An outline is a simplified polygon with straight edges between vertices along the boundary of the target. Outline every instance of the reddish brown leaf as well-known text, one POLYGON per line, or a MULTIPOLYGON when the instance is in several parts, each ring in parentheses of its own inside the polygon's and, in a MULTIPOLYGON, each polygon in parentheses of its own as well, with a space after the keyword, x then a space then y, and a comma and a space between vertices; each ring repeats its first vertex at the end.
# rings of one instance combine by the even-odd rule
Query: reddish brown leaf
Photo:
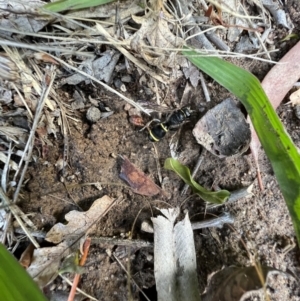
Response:
POLYGON ((135 193, 147 196, 152 196, 156 195, 161 192, 161 190, 153 181, 134 165, 130 162, 128 158, 124 156, 120 174, 119 173, 120 178, 129 184, 129 185, 135 193))
POLYGON ((59 63, 54 59, 52 57, 45 53, 35 53, 34 55, 35 59, 48 63, 53 63, 51 64, 59 65, 59 63))
POLYGON ((300 41, 279 61, 279 63, 274 66, 265 77, 262 82, 262 86, 274 108, 276 109, 280 104, 286 95, 293 86, 296 81, 300 78, 300 41))
POLYGON ((32 261, 34 249, 36 248, 34 246, 31 242, 24 251, 21 256, 19 262, 26 270, 30 265, 32 261))
POLYGON ((205 13, 205 16, 210 18, 212 14, 213 10, 213 6, 211 5, 210 5, 205 13))

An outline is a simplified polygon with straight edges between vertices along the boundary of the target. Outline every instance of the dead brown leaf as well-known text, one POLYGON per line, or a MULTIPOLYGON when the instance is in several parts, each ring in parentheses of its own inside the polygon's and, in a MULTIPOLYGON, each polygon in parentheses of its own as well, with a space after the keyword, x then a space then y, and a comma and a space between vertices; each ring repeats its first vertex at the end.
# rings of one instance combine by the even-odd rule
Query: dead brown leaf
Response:
POLYGON ((129 185, 135 193, 142 195, 148 196, 152 196, 156 195, 161 192, 161 190, 152 180, 133 164, 130 162, 128 158, 124 156, 120 174, 119 173, 120 178, 129 184, 129 185))
POLYGON ((19 260, 19 262, 23 267, 27 269, 30 265, 32 261, 34 249, 36 248, 34 246, 31 242, 24 251, 21 256, 19 260))
POLYGON ((38 53, 34 53, 33 55, 36 60, 48 63, 53 63, 51 64, 59 65, 59 63, 54 59, 47 54, 45 53, 36 52, 38 53))

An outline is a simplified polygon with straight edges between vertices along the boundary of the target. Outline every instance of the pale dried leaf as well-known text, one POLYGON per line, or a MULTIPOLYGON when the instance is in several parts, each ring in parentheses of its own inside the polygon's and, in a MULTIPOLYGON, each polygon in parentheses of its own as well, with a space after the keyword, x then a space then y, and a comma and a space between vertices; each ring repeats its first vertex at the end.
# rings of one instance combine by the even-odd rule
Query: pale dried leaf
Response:
POLYGON ((8 213, 9 214, 6 210, 6 208, 2 208, 1 210, 0 208, 0 229, 2 229, 5 224, 7 217, 8 213))
MULTIPOLYGON (((23 50, 18 50, 17 48, 11 47, 2 46, 12 61, 14 61, 17 66, 18 67, 21 79, 22 91, 24 94, 25 101, 29 104, 32 104, 32 107, 35 107, 37 102, 37 98, 33 96, 36 94, 40 96, 42 92, 42 87, 40 82, 34 77, 32 73, 32 69, 29 68, 28 63, 25 63, 23 59, 24 55, 23 50), (34 89, 35 93, 31 90, 34 89)), ((52 111, 54 110, 52 103, 46 98, 46 104, 48 108, 52 111)), ((38 67, 31 61, 33 69, 38 70, 38 67)))
POLYGON ((161 17, 156 13, 150 12, 143 17, 132 16, 133 20, 137 23, 141 24, 141 28, 130 38, 130 44, 133 49, 142 55, 146 62, 157 67, 168 74, 171 71, 167 68, 177 68, 177 66, 187 66, 187 63, 185 59, 177 56, 175 52, 168 50, 163 50, 166 48, 178 48, 184 46, 184 40, 174 35, 171 31, 168 23, 166 19, 161 17), (148 44, 154 48, 152 50, 147 47, 148 44))
POLYGON ((292 104, 292 106, 299 105, 300 103, 300 89, 298 89, 298 90, 292 93, 289 98, 291 100, 286 104, 292 104))
POLYGON ((5 87, 0 87, 0 103, 8 104, 8 103, 12 102, 12 91, 4 88, 5 87))
POLYGON ((65 217, 66 221, 68 221, 68 224, 59 223, 53 226, 47 234, 45 238, 48 241, 54 243, 59 243, 64 240, 70 237, 78 237, 84 235, 87 231, 91 232, 93 231, 93 227, 101 215, 105 213, 108 208, 113 202, 114 200, 107 196, 103 196, 102 198, 95 200, 93 204, 89 210, 85 212, 81 212, 74 210, 66 214, 65 217))
POLYGON ((64 242, 56 246, 44 248, 36 249, 34 251, 31 264, 27 271, 37 284, 42 288, 51 282, 57 277, 60 264, 61 260, 65 257, 70 254, 70 250, 68 244, 64 242))
MULTIPOLYGON (((142 61, 137 59, 136 56, 132 55, 128 50, 121 46, 117 44, 117 40, 113 38, 112 37, 105 28, 98 23, 97 25, 96 23, 96 27, 99 33, 109 40, 108 41, 112 43, 116 49, 120 51, 127 59, 134 63, 137 67, 146 72, 151 76, 159 81, 163 83, 167 82, 167 78, 162 75, 161 75, 154 71, 143 62, 142 61)), ((127 101, 133 105, 132 103, 127 100, 127 101)), ((133 106, 137 107, 136 105, 133 106)), ((142 109, 139 110, 143 111, 142 109)))
POLYGON ((49 134, 53 134, 55 138, 57 138, 56 134, 58 131, 58 130, 55 125, 54 122, 53 123, 55 117, 51 115, 50 114, 49 112, 45 111, 46 121, 46 125, 47 133, 49 134))
POLYGON ((190 300, 199 300, 200 296, 198 286, 196 267, 196 256, 194 244, 193 231, 187 214, 184 220, 174 225, 180 211, 178 207, 174 209, 162 209, 161 212, 166 217, 160 216, 152 218, 154 230, 154 255, 155 260, 154 264, 156 287, 159 301, 166 300, 190 300))
POLYGON ((59 158, 55 164, 55 166, 58 172, 62 170, 63 170, 63 169, 66 165, 66 163, 64 159, 62 158, 60 158, 60 160, 59 158))
MULTIPOLYGON (((11 169, 16 170, 18 169, 18 167, 17 163, 13 162, 15 161, 10 160, 9 165, 11 169)), ((6 163, 6 162, 8 159, 6 155, 2 152, 0 152, 0 161, 4 163, 6 163)))
MULTIPOLYGON (((93 76, 99 80, 103 80, 108 83, 111 81, 112 74, 119 59, 120 54, 113 51, 106 51, 101 57, 96 59, 92 58, 88 60, 86 60, 79 66, 79 70, 81 70, 86 73, 93 76)), ((76 85, 85 80, 86 81, 91 82, 88 78, 83 75, 79 73, 75 73, 75 74, 63 80, 62 84, 76 85)))
MULTIPOLYGON (((38 14, 36 9, 46 4, 42 1, 37 0, 33 1, 17 1, 5 0, 0 2, 0 27, 9 29, 13 28, 19 30, 23 32, 37 32, 41 30, 44 26, 48 24, 50 20, 49 16, 42 16, 36 17, 38 14), (35 16, 35 17, 32 17, 32 13, 35 16)), ((8 31, 1 30, 1 36, 11 37, 12 33, 8 31)))
POLYGON ((17 144, 19 144, 19 139, 23 137, 27 132, 26 130, 18 127, 8 126, 0 126, 0 135, 4 136, 8 139, 12 140, 13 141, 17 144))

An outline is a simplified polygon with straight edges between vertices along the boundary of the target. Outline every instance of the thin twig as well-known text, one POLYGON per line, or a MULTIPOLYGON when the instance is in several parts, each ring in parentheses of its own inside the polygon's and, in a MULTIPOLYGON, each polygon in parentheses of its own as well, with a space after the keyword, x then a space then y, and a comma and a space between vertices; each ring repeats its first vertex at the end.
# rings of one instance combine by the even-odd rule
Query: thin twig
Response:
POLYGON ((206 102, 210 102, 211 100, 207 86, 202 72, 199 72, 199 75, 201 84, 203 91, 206 101, 206 102))
MULTIPOLYGON (((226 223, 232 224, 234 221, 234 219, 230 213, 224 212, 219 216, 215 218, 210 219, 198 222, 191 222, 192 228, 194 230, 206 228, 216 227, 221 228, 226 223)), ((147 228, 143 228, 143 231, 149 233, 154 233, 154 230, 153 225, 146 222, 147 224, 147 228)))
POLYGON ((73 50, 69 50, 66 48, 58 48, 46 46, 39 45, 39 46, 32 44, 23 43, 19 42, 15 42, 6 40, 0 40, 0 45, 3 46, 7 46, 25 49, 29 49, 34 51, 38 50, 43 51, 52 51, 54 52, 59 51, 62 53, 66 53, 76 55, 88 56, 92 56, 91 54, 82 52, 77 52, 73 50))
MULTIPOLYGON (((88 294, 77 287, 76 291, 78 292, 89 299, 95 301, 99 301, 99 300, 88 294)), ((71 286, 72 286, 72 282, 67 278, 63 275, 61 274, 58 275, 67 283, 71 286)))
MULTIPOLYGON (((30 134, 21 159, 18 166, 20 168, 16 172, 13 180, 16 181, 17 176, 20 169, 25 160, 25 164, 22 171, 16 190, 15 190, 12 202, 8 199, 1 189, 2 198, 4 199, 6 205, 11 207, 10 209, 14 216, 21 226, 28 237, 35 246, 37 248, 39 248, 39 244, 36 241, 30 234, 30 233, 21 219, 17 211, 16 206, 11 206, 11 204, 16 202, 18 198, 19 193, 23 183, 24 178, 28 168, 29 162, 28 158, 30 158, 33 150, 33 143, 36 129, 41 116, 44 105, 54 81, 55 76, 54 67, 52 65, 50 77, 51 79, 49 86, 46 88, 45 86, 41 95, 40 100, 38 105, 30 134)), ((9 227, 10 223, 10 217, 6 224, 5 228, 9 227)))
MULTIPOLYGON (((84 243, 83 246, 83 253, 79 263, 79 266, 84 266, 84 265, 86 261, 89 250, 91 243, 91 239, 89 238, 87 238, 84 243)), ((75 274, 72 287, 68 298, 68 301, 73 301, 75 296, 76 291, 80 278, 81 275, 79 274, 75 274)))
POLYGON ((138 239, 124 239, 109 237, 91 237, 93 243, 96 244, 104 244, 111 245, 126 246, 136 248, 144 248, 153 247, 153 243, 144 240, 138 239))
POLYGON ((210 228, 213 227, 222 228, 224 224, 230 224, 234 223, 234 219, 230 213, 226 212, 225 212, 216 218, 214 218, 198 222, 193 222, 191 223, 193 231, 194 230, 206 228, 210 228))
POLYGON ((50 56, 59 62, 72 70, 73 70, 87 77, 96 82, 102 86, 109 91, 115 94, 135 107, 139 110, 143 112, 148 115, 150 115, 144 108, 137 103, 123 95, 108 85, 100 81, 96 78, 93 76, 86 73, 74 67, 67 63, 63 60, 60 59, 55 56, 48 54, 50 56))
POLYGON ((17 86, 13 83, 11 83, 13 88, 14 88, 21 100, 23 104, 27 110, 31 119, 33 119, 33 115, 24 98, 22 94, 19 90, 17 86))
POLYGON ((152 143, 153 145, 154 150, 155 154, 154 158, 155 156, 155 158, 157 169, 158 178, 161 185, 162 181, 161 167, 159 161, 159 156, 155 143, 152 143))
POLYGON ((228 199, 225 203, 221 204, 207 204, 206 209, 207 210, 209 211, 223 205, 227 205, 228 204, 233 203, 242 198, 246 198, 252 196, 253 183, 250 186, 244 187, 240 189, 230 192, 230 195, 228 199))
POLYGON ((114 252, 113 254, 112 254, 115 259, 119 264, 125 273, 127 274, 128 280, 129 281, 131 280, 135 285, 140 292, 140 294, 141 292, 147 301, 151 301, 143 291, 137 284, 135 281, 127 271, 121 262, 118 258, 114 252))
POLYGON ((229 51, 230 49, 230 47, 223 42, 214 32, 210 31, 209 30, 206 34, 207 37, 210 41, 211 42, 219 49, 223 50, 224 51, 229 51))
MULTIPOLYGON (((23 155, 19 163, 19 168, 21 167, 24 161, 26 156, 27 160, 25 161, 25 165, 22 171, 22 173, 16 190, 14 194, 13 201, 14 202, 16 202, 25 174, 26 173, 29 162, 28 158, 31 158, 32 152, 33 151, 34 139, 37 126, 43 111, 44 105, 51 89, 52 89, 53 84, 56 74, 54 70, 55 67, 52 64, 50 75, 50 79, 51 79, 49 84, 47 88, 45 85, 41 94, 40 100, 37 107, 35 116, 27 143, 24 150, 23 155)), ((15 181, 18 174, 18 172, 16 172, 14 176, 15 181)))
POLYGON ((5 193, 6 193, 7 185, 8 173, 10 162, 10 160, 12 152, 12 144, 10 141, 9 148, 7 158, 7 159, 4 166, 1 177, 1 186, 4 192, 5 193))
MULTIPOLYGON (((2 199, 2 202, 8 207, 21 227, 35 247, 38 248, 40 247, 36 240, 32 237, 30 233, 20 217, 19 213, 17 209, 21 210, 20 209, 10 201, 10 200, 6 195, 2 189, 1 187, 0 189, 0 199, 2 199)), ((10 226, 11 215, 10 214, 7 218, 6 223, 4 229, 4 233, 7 233, 10 226)), ((5 241, 5 237, 3 237, 2 240, 3 243, 5 241)))

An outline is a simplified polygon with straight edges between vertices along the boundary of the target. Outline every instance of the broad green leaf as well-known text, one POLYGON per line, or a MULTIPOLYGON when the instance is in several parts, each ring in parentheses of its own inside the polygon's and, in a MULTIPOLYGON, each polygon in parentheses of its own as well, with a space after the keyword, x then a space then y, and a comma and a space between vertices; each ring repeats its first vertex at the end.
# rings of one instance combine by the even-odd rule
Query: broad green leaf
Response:
POLYGON ((181 164, 179 161, 172 158, 167 158, 164 164, 164 168, 170 170, 174 171, 179 176, 180 176, 183 181, 191 187, 194 193, 199 195, 203 200, 210 203, 221 204, 225 202, 230 195, 229 191, 224 190, 216 191, 217 192, 210 191, 206 189, 200 185, 195 181, 193 179, 191 176, 189 168, 181 164))
POLYGON ((116 0, 60 0, 55 2, 49 3, 43 6, 44 9, 54 12, 61 12, 67 10, 75 10, 93 7, 109 3, 114 1, 116 0))
POLYGON ((193 64, 206 73, 240 99, 248 112, 261 143, 271 163, 282 193, 288 207, 294 225, 299 245, 300 243, 300 156, 298 151, 269 101, 260 83, 256 77, 247 71, 230 63, 216 57, 200 57, 199 53, 185 49, 183 53, 193 64))
POLYGON ((47 301, 47 300, 40 290, 37 285, 13 256, 8 252, 3 244, 0 243, 0 300, 13 301, 47 301))

